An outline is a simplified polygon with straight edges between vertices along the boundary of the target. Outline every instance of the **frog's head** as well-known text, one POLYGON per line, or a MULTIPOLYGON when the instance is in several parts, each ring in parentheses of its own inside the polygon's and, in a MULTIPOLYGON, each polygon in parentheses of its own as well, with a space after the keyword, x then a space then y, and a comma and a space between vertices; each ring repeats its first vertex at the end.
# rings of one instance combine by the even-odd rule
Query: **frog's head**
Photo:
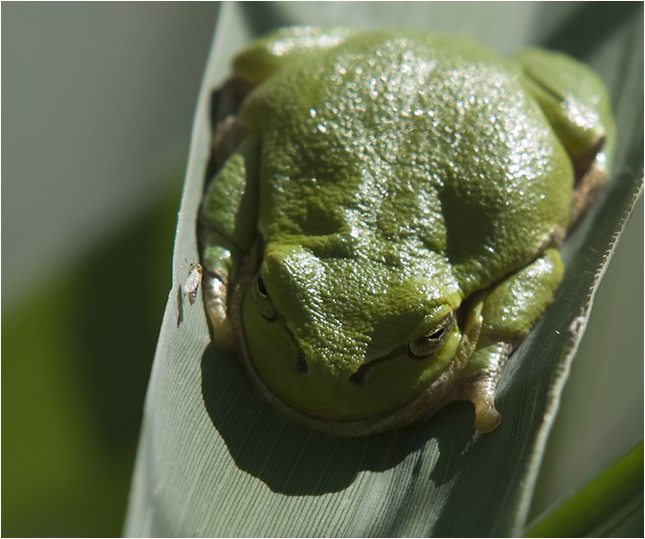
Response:
POLYGON ((413 399, 445 372, 460 344, 461 334, 454 313, 460 299, 458 288, 445 282, 434 264, 416 269, 415 275, 405 267, 359 257, 322 258, 300 245, 268 244, 259 270, 250 281, 244 294, 242 314, 247 351, 259 375, 272 392, 289 405, 312 416, 337 420, 358 420, 385 414, 413 399))

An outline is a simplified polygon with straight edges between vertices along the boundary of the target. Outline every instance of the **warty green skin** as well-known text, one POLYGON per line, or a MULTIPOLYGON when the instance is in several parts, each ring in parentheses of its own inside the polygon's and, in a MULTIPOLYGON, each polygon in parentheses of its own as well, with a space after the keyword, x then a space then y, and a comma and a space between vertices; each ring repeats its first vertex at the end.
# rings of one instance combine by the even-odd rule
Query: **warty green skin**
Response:
POLYGON ((205 293, 215 341, 226 346, 234 339, 255 386, 281 413, 319 430, 339 435, 365 435, 422 421, 449 401, 466 398, 476 403, 476 427, 483 432, 494 429, 501 419, 494 407, 495 383, 504 360, 552 300, 564 270, 557 249, 572 218, 572 201, 590 166, 601 179, 608 155, 597 152, 614 131, 603 86, 588 69, 568 58, 541 51, 526 51, 523 64, 505 59, 481 45, 461 37, 433 36, 421 32, 379 31, 353 34, 345 30, 288 29, 260 40, 236 57, 233 76, 256 85, 243 102, 236 121, 245 136, 207 189, 202 210, 203 263, 212 280, 205 293), (413 356, 407 347, 453 317, 458 321, 445 329, 441 346, 424 357, 413 356), (566 75, 562 82, 546 60, 552 57, 561 70, 571 65, 589 81, 582 96, 573 95, 566 75), (253 278, 259 265, 261 284, 253 278))

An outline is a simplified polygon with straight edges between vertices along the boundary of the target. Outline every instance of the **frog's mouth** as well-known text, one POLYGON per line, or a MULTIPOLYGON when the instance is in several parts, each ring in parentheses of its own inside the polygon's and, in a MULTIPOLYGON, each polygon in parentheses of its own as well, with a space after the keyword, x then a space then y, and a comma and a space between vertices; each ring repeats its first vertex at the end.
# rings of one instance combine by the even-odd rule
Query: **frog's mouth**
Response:
MULTIPOLYGON (((359 386, 364 384, 366 377, 371 369, 389 360, 402 355, 407 355, 414 360, 414 356, 409 353, 408 345, 403 345, 394 349, 387 354, 369 361, 361 365, 354 373, 349 376, 348 381, 359 386)), ((276 316, 275 322, 279 324, 292 341, 295 352, 295 368, 297 372, 302 373, 308 372, 309 368, 305 353, 301 348, 295 336, 289 327, 286 320, 279 312, 276 316)))
POLYGON ((400 346, 389 353, 385 355, 365 363, 358 368, 354 374, 349 377, 349 382, 359 385, 363 385, 370 370, 387 361, 401 355, 408 354, 408 350, 406 346, 400 346))
MULTIPOLYGON (((408 401, 385 412, 368 417, 356 419, 339 419, 314 415, 293 406, 278 396, 273 388, 265 381, 252 357, 247 339, 247 334, 243 317, 243 305, 248 286, 253 278, 250 274, 244 285, 238 285, 233 292, 229 306, 229 312, 237 340, 239 356, 253 386, 266 402, 282 415, 288 419, 323 433, 345 437, 363 437, 420 423, 426 420, 448 403, 461 398, 457 384, 475 347, 479 333, 479 325, 466 322, 462 330, 463 334, 454 355, 440 375, 419 393, 408 401)), ((281 333, 293 352, 290 357, 296 373, 307 373, 311 369, 305 354, 298 344, 285 319, 277 313, 274 322, 279 324, 281 331, 271 330, 272 334, 281 333)), ((349 377, 350 384, 355 387, 364 385, 367 376, 379 366, 404 354, 408 354, 407 347, 403 345, 358 367, 349 377)))

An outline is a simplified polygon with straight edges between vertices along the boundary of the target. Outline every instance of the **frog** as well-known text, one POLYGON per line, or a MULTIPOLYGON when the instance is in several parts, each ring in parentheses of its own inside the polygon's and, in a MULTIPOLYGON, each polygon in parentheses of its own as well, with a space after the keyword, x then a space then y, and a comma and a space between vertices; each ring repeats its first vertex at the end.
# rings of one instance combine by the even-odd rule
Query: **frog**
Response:
POLYGON ((474 429, 483 434, 497 429, 502 418, 494 403, 500 374, 511 356, 553 301, 565 270, 559 250, 565 237, 607 181, 611 167, 615 128, 606 88, 592 69, 562 53, 529 47, 509 59, 467 37, 398 29, 356 30, 341 28, 293 27, 276 30, 250 44, 233 59, 231 77, 222 89, 213 130, 213 163, 201 204, 199 226, 204 302, 215 347, 238 355, 253 387, 266 402, 287 419, 324 434, 343 437, 364 437, 421 424, 454 400, 474 403, 474 429))

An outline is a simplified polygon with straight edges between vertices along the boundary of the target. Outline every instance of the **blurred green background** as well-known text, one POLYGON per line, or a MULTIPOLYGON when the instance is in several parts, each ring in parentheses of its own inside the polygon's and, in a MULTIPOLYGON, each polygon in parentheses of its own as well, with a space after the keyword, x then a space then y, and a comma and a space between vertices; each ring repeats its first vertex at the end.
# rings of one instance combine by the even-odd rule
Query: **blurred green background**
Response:
POLYGON ((2 72, 3 82, 2 149, 3 201, 2 205, 3 427, 2 535, 7 536, 117 536, 121 534, 147 382, 171 279, 171 260, 176 218, 195 105, 218 11, 218 3, 8 3, 2 5, 2 72))
MULTIPOLYGON (((2 3, 3 147, 2 262, 3 366, 3 536, 115 536, 121 533, 147 381, 171 278, 172 244, 194 107, 218 12, 218 3, 2 3)), ((586 336, 579 351, 547 451, 534 503, 535 514, 643 434, 643 205, 641 201, 599 291, 586 336), (590 357, 606 358, 600 371, 590 357)))

